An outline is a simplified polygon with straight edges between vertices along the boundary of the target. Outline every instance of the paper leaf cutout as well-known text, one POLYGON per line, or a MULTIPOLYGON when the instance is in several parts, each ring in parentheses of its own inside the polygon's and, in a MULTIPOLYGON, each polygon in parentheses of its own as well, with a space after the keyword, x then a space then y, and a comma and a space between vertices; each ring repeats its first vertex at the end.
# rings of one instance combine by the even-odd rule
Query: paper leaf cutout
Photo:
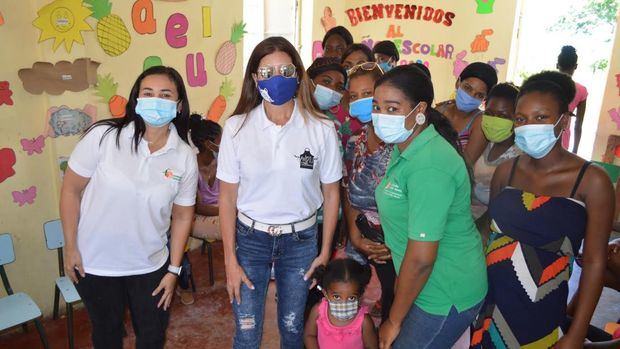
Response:
POLYGON ((613 122, 617 123, 616 124, 617 129, 620 130, 620 107, 616 108, 613 108, 608 110, 608 114, 609 114, 613 122))
POLYGON ((18 75, 21 80, 26 91, 33 94, 40 94, 46 92, 52 95, 59 95, 66 91, 78 92, 85 90, 96 83, 97 69, 100 63, 90 60, 90 58, 81 58, 76 60, 72 63, 67 61, 60 61, 54 64, 47 62, 37 62, 32 65, 32 68, 26 68, 18 70, 18 75))
POLYGON ((233 24, 231 34, 231 39, 223 43, 218 50, 215 60, 216 71, 223 75, 227 75, 231 73, 236 61, 237 55, 237 51, 236 44, 240 42, 244 34, 246 33, 245 28, 246 24, 242 22, 233 24))
POLYGON ((12 194, 13 198, 13 202, 18 204, 21 207, 25 205, 25 204, 29 204, 29 205, 33 204, 37 194, 37 190, 36 186, 32 186, 24 190, 18 191, 13 191, 12 194))
POLYGON ((0 151, 0 184, 4 181, 15 174, 15 170, 13 168, 16 162, 16 158, 14 150, 10 148, 2 148, 0 151))
POLYGON ((163 65, 162 59, 158 56, 150 56, 146 57, 143 63, 143 71, 148 69, 154 66, 159 66, 163 65))
POLYGON ((96 120, 97 110, 95 106, 88 104, 87 103, 83 109, 75 108, 70 108, 66 106, 52 107, 48 109, 47 118, 48 119, 45 133, 49 136, 55 138, 59 136, 69 136, 81 134, 85 130, 96 120))
POLYGON ((0 81, 0 105, 6 104, 7 105, 14 105, 13 101, 11 97, 13 93, 10 89, 8 81, 0 81))
POLYGON ((40 135, 36 138, 29 139, 25 138, 21 139, 20 141, 23 151, 27 152, 27 156, 32 156, 34 153, 41 154, 45 145, 45 135, 40 135))
POLYGON ((453 74, 456 79, 458 79, 461 73, 469 64, 470 63, 464 60, 464 59, 467 54, 467 50, 463 50, 458 53, 457 52, 456 58, 453 64, 454 66, 453 70, 453 74))
POLYGON ((219 95, 214 99, 209 108, 207 114, 207 119, 216 122, 218 122, 225 111, 227 104, 228 99, 234 94, 234 86, 231 80, 225 78, 220 87, 219 91, 219 95))
POLYGON ((325 6, 324 11, 323 17, 321 19, 321 23, 325 31, 326 32, 333 28, 337 26, 337 24, 336 20, 333 16, 332 14, 332 10, 329 6, 325 6))
POLYGON ((476 13, 481 14, 489 14, 493 13, 493 7, 495 0, 476 0, 477 6, 477 8, 476 13))
POLYGON ((84 45, 81 31, 93 31, 85 19, 91 15, 91 11, 87 8, 83 6, 81 0, 56 0, 41 8, 37 13, 38 17, 33 21, 33 25, 41 31, 38 42, 40 43, 49 39, 55 39, 51 48, 55 51, 63 41, 66 51, 70 53, 74 42, 84 45))
POLYGON ((110 0, 84 0, 84 2, 92 11, 92 17, 98 20, 96 29, 98 42, 106 54, 113 57, 118 56, 125 52, 129 48, 131 41, 131 37, 122 18, 115 14, 111 14, 112 5, 110 0))
POLYGON ((68 167, 68 163, 69 157, 63 156, 61 156, 57 159, 60 172, 60 177, 61 181, 63 179, 65 174, 68 167))
POLYGON ((483 29, 480 34, 476 35, 475 38, 470 45, 472 54, 473 53, 480 52, 485 52, 487 51, 490 44, 490 42, 485 37, 493 34, 493 30, 491 29, 483 29))

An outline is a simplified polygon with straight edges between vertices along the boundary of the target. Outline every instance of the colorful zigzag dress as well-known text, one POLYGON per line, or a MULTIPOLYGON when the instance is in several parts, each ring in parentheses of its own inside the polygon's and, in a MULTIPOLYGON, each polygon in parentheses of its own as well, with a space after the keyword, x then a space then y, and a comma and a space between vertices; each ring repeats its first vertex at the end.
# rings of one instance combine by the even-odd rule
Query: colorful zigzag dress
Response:
POLYGON ((559 197, 539 196, 510 187, 518 159, 513 164, 507 187, 490 202, 489 208, 492 232, 486 254, 489 289, 484 304, 472 330, 471 346, 475 348, 551 348, 563 334, 561 327, 565 325, 568 289, 571 262, 580 245, 585 233, 587 218, 585 205, 573 198, 589 162, 583 165, 569 197, 559 197))

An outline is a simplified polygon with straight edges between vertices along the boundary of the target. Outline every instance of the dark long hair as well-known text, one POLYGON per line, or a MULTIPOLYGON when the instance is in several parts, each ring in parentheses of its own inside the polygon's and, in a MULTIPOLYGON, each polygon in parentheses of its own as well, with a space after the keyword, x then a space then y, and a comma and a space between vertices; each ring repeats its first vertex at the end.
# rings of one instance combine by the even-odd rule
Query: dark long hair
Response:
POLYGON ((100 120, 89 127, 84 133, 85 135, 97 126, 108 126, 101 139, 100 144, 105 136, 111 132, 116 130, 116 145, 120 150, 120 136, 122 129, 131 123, 134 122, 133 150, 137 151, 140 142, 146 130, 146 126, 143 120, 135 111, 140 90, 141 83, 144 78, 151 75, 165 75, 175 84, 181 105, 181 110, 172 121, 176 128, 179 137, 187 143, 188 141, 187 135, 189 128, 189 104, 187 94, 183 80, 180 74, 173 67, 159 66, 154 66, 140 73, 131 90, 126 107, 125 117, 120 118, 116 118, 100 120))
POLYGON ((239 115, 246 114, 259 105, 263 99, 259 93, 252 75, 257 73, 260 61, 266 56, 275 52, 282 52, 287 54, 291 59, 296 68, 296 73, 299 80, 299 84, 297 94, 298 109, 304 117, 311 116, 319 118, 325 118, 313 98, 312 93, 311 84, 301 59, 295 48, 289 41, 282 37, 269 37, 258 44, 252 52, 247 65, 239 100, 235 109, 232 115, 239 115))
POLYGON ((426 102, 427 106, 425 113, 429 123, 433 125, 439 134, 462 155, 462 151, 458 141, 458 134, 444 115, 431 107, 434 99, 434 91, 432 83, 428 75, 419 68, 412 65, 402 65, 394 68, 380 78, 375 84, 375 90, 381 85, 386 84, 398 89, 408 99, 412 106, 416 105, 420 102, 426 102))
POLYGON ((190 128, 191 140, 201 153, 206 150, 204 143, 205 141, 209 141, 214 143, 218 136, 220 136, 222 132, 222 127, 217 123, 213 121, 204 119, 198 114, 192 114, 190 117, 190 128))

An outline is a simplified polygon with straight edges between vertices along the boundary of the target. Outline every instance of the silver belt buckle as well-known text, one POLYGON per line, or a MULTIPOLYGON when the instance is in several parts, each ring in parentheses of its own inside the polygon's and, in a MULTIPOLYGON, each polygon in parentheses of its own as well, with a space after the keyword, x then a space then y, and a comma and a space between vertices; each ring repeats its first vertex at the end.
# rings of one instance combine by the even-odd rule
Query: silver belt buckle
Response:
POLYGON ((277 237, 281 235, 282 233, 282 226, 280 225, 270 225, 269 227, 268 225, 267 232, 268 234, 273 237, 277 237))

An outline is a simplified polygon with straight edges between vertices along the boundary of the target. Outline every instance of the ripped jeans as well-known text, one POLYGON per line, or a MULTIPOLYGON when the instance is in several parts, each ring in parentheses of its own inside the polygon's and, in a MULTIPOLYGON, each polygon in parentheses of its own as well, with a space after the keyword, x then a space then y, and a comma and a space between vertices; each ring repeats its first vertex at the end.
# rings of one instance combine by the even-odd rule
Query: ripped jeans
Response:
POLYGON ((233 303, 233 309, 236 327, 233 348, 244 349, 259 348, 262 338, 264 313, 267 290, 270 278, 271 263, 274 263, 276 286, 278 292, 277 303, 278 324, 280 335, 280 347, 290 349, 303 348, 304 312, 310 281, 304 281, 303 277, 317 254, 317 225, 301 231, 275 237, 249 227, 237 220, 236 233, 236 251, 238 262, 256 289, 252 290, 242 283, 240 288, 241 298, 241 304, 233 303))

